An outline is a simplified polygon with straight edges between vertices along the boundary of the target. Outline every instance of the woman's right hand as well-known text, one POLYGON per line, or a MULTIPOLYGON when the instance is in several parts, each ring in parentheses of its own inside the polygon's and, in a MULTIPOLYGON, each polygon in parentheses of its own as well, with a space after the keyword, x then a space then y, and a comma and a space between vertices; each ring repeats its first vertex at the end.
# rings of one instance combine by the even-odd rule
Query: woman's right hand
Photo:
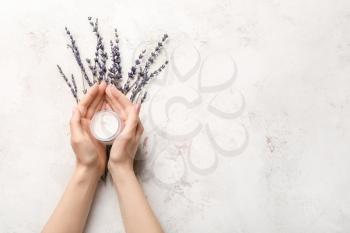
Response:
POLYGON ((114 141, 110 153, 110 157, 108 163, 108 168, 112 175, 117 172, 121 170, 133 171, 133 163, 134 159, 141 136, 143 132, 143 127, 141 122, 139 118, 140 107, 140 103, 132 104, 129 99, 112 85, 109 85, 106 89, 106 98, 109 105, 113 110, 118 113, 122 120, 124 125, 124 127, 122 131, 114 141))
POLYGON ((90 88, 85 96, 81 100, 77 106, 74 110, 73 115, 70 121, 71 139, 71 143, 73 150, 75 153, 78 167, 85 167, 91 170, 97 171, 97 175, 100 176, 102 175, 105 169, 106 159, 105 151, 105 147, 102 143, 98 141, 91 135, 90 128, 90 121, 94 114, 100 110, 104 102, 104 95, 106 87, 106 83, 102 82, 101 84, 95 84, 90 88))

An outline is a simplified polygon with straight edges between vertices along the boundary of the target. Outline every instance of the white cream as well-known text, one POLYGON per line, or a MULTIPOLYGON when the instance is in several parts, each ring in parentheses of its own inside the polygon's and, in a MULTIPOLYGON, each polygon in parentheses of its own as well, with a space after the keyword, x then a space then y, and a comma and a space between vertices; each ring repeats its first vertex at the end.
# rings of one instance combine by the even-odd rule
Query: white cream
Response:
POLYGON ((110 110, 106 110, 104 111, 96 112, 92 119, 90 125, 91 132, 94 137, 99 140, 106 144, 111 144, 116 137, 117 137, 120 132, 122 128, 122 123, 117 113, 114 112, 110 110))

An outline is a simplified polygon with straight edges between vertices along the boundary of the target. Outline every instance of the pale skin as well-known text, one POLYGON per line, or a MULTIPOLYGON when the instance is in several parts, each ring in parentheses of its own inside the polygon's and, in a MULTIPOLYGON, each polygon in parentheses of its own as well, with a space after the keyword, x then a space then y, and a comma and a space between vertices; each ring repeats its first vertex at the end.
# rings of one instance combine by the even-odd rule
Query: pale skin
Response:
POLYGON ((71 145, 76 157, 76 165, 72 176, 60 201, 43 229, 42 233, 79 233, 84 231, 86 223, 100 178, 104 172, 106 163, 116 189, 124 225, 125 233, 163 233, 162 229, 148 202, 133 170, 133 163, 136 151, 143 131, 143 127, 139 118, 140 104, 134 104, 124 95, 113 86, 104 82, 92 86, 74 110, 70 121, 71 139, 71 145), (106 162, 105 146, 94 138, 90 132, 89 124, 91 119, 95 112, 99 111, 103 108, 109 108, 118 113, 124 123, 124 127, 121 133, 113 143, 109 160, 106 162))

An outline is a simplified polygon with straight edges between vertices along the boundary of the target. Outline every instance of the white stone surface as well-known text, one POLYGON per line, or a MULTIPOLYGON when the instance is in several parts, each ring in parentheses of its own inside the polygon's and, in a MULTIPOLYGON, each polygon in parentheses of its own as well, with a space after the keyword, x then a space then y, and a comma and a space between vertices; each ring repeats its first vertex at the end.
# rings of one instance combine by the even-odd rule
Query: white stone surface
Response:
MULTIPOLYGON (((75 34, 84 57, 92 55, 95 42, 86 18, 90 16, 98 17, 105 39, 110 38, 114 25, 119 28, 124 67, 129 67, 134 50, 156 40, 164 31, 171 36, 166 55, 172 60, 167 73, 151 87, 151 97, 142 109, 142 116, 146 129, 144 146, 138 173, 150 203, 167 232, 248 233, 350 233, 350 1, 346 0, 215 0, 151 0, 143 1, 109 0, 103 1, 79 0, 25 1, 14 0, 0 2, 0 62, 1 74, 0 99, 0 233, 39 232, 61 195, 74 167, 74 156, 70 147, 68 122, 75 102, 54 66, 59 63, 67 73, 80 74, 72 56, 66 48, 65 25, 75 34), (167 110, 166 100, 174 102, 167 110), (184 99, 191 102, 189 106, 183 104, 184 99), (242 151, 233 151, 242 146, 242 151)), ((115 192, 110 182, 99 187, 86 232, 124 232, 115 192)))

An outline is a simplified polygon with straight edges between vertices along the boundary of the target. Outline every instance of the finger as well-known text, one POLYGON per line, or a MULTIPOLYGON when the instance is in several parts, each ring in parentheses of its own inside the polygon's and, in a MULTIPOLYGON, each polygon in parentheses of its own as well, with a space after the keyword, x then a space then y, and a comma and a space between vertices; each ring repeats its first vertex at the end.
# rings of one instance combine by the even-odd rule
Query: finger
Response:
POLYGON ((85 118, 86 119, 81 119, 81 123, 84 130, 84 133, 89 137, 91 141, 95 146, 98 145, 98 141, 93 135, 91 132, 90 127, 90 120, 89 120, 85 118))
POLYGON ((125 113, 123 112, 125 111, 122 111, 113 104, 111 104, 111 100, 107 98, 105 99, 107 99, 107 103, 109 107, 110 107, 112 111, 116 112, 118 114, 122 121, 126 121, 127 117, 125 113))
POLYGON ((93 111, 91 110, 90 112, 90 108, 89 108, 86 118, 88 118, 90 120, 92 119, 95 113, 101 111, 103 106, 105 102, 105 99, 103 98, 101 98, 99 104, 98 102, 96 108, 95 106, 93 111))
POLYGON ((110 91, 111 89, 111 94, 112 94, 114 98, 116 98, 118 102, 122 105, 123 108, 124 106, 124 109, 131 107, 132 105, 131 101, 120 91, 113 85, 111 85, 110 91))
POLYGON ((139 120, 140 103, 135 105, 134 104, 128 116, 124 130, 126 134, 130 134, 135 135, 136 131, 136 128, 138 124, 139 120))
POLYGON ((81 114, 78 108, 76 106, 73 111, 73 113, 70 122, 70 129, 72 138, 76 138, 81 136, 83 135, 83 131, 81 123, 81 114))
POLYGON ((98 86, 98 92, 97 97, 96 97, 88 108, 87 111, 86 118, 91 119, 95 112, 96 112, 97 108, 101 101, 103 101, 106 87, 106 83, 104 81, 99 85, 98 86))
POLYGON ((112 110, 111 106, 108 104, 108 101, 106 104, 106 110, 112 110))
POLYGON ((88 108, 95 98, 97 96, 99 88, 97 83, 95 83, 88 91, 87 93, 82 99, 79 103, 78 106, 79 109, 82 117, 84 117, 86 115, 87 111, 88 108))
POLYGON ((123 108, 124 108, 122 104, 112 93, 112 85, 109 85, 106 89, 106 98, 109 98, 111 103, 115 105, 115 107, 116 107, 121 110, 123 110, 123 108))
MULTIPOLYGON (((115 111, 117 109, 114 104, 113 104, 111 99, 106 95, 105 98, 107 104, 115 111)), ((120 111, 119 107, 118 110, 119 111, 120 111)))
POLYGON ((102 109, 103 110, 107 109, 106 108, 106 102, 103 102, 102 109))
POLYGON ((105 101, 105 99, 102 99, 98 105, 96 109, 96 113, 97 112, 102 110, 102 106, 104 105, 105 101))
POLYGON ((83 118, 82 120, 81 118, 81 125, 84 133, 88 133, 86 134, 90 135, 90 121, 87 119, 83 118))
POLYGON ((137 126, 136 135, 136 141, 139 141, 143 133, 144 129, 143 125, 142 125, 141 121, 139 121, 137 126))
POLYGON ((106 94, 107 92, 106 99, 108 104, 114 111, 118 113, 123 120, 127 119, 126 118, 125 110, 120 103, 116 100, 111 93, 110 88, 111 87, 107 87, 106 94))

